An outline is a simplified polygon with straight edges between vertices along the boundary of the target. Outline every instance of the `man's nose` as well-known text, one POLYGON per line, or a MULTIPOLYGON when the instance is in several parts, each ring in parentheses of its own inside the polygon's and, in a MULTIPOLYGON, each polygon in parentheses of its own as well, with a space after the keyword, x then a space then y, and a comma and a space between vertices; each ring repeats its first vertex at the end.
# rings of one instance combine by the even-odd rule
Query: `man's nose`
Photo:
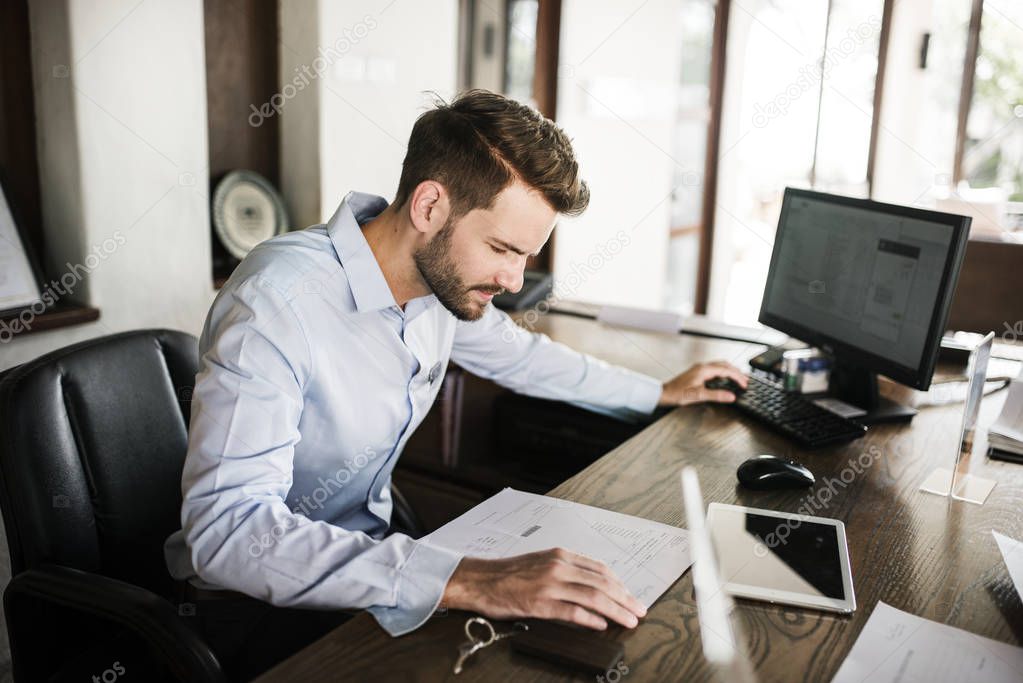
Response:
POLYGON ((497 284, 510 293, 517 293, 522 287, 524 279, 523 268, 510 271, 504 271, 497 276, 497 284))

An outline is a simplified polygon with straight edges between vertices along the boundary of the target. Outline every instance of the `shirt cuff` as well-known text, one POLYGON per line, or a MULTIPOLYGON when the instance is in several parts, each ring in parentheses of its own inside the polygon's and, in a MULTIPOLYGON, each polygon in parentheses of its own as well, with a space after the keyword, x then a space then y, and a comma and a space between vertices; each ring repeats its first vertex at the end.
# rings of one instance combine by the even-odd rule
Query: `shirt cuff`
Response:
POLYGON ((651 414, 657 406, 664 388, 660 381, 652 377, 638 373, 632 373, 636 379, 630 392, 626 406, 630 409, 643 414, 651 414))
POLYGON ((391 607, 373 606, 366 609, 391 636, 400 636, 416 629, 429 619, 439 604, 449 579, 462 558, 462 554, 417 540, 414 548, 400 571, 396 589, 395 605, 391 607))

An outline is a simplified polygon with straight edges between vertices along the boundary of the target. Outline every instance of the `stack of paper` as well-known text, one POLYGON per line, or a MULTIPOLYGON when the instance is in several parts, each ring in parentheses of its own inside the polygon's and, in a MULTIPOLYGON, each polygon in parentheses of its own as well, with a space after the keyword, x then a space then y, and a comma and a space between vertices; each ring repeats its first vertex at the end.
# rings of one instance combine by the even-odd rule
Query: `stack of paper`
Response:
POLYGON ((426 543, 458 551, 469 557, 502 558, 559 547, 602 561, 608 565, 636 598, 649 608, 691 565, 687 530, 570 501, 507 489, 502 491, 424 538, 426 543))
POLYGON ((1019 376, 1010 383, 1006 400, 1001 413, 996 421, 989 429, 988 439, 989 445, 997 450, 1023 456, 1023 371, 1019 376))

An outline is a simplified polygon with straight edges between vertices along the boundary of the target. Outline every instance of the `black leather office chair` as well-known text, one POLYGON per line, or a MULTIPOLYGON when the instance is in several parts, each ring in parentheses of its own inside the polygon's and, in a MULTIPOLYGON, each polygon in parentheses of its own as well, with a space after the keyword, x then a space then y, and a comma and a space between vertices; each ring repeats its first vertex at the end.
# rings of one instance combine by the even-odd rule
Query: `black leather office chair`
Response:
MULTIPOLYGON (((174 604, 175 586, 164 565, 163 541, 180 526, 180 481, 187 444, 190 399, 198 366, 196 337, 172 330, 140 330, 93 339, 52 352, 0 374, 0 504, 10 549, 13 579, 3 594, 16 681, 44 681, 71 669, 102 675, 106 670, 147 671, 139 680, 224 681, 221 669, 210 649, 187 625, 174 604)), ((400 493, 395 492, 394 526, 421 535, 420 524, 400 493)))

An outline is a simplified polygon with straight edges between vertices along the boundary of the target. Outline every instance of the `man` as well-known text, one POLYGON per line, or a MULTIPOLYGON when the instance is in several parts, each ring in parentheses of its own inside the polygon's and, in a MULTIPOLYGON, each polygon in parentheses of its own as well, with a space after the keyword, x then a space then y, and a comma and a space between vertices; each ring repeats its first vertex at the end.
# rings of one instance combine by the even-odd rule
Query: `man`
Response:
POLYGON ((348 194, 329 223, 273 238, 256 247, 238 267, 214 301, 200 340, 201 366, 193 395, 189 447, 183 475, 182 530, 168 538, 166 550, 170 572, 197 591, 228 589, 280 607, 322 610, 367 609, 392 636, 415 630, 440 606, 470 610, 496 618, 531 617, 559 619, 602 630, 611 621, 632 628, 645 611, 604 564, 556 549, 502 560, 471 559, 388 531, 392 508, 389 478, 405 443, 431 407, 449 360, 515 391, 617 411, 649 413, 658 405, 734 400, 732 393, 704 389, 705 380, 722 375, 745 385, 745 375, 726 363, 699 365, 667 383, 598 361, 512 325, 490 302, 495 294, 521 288, 525 261, 548 241, 559 214, 576 215, 585 209, 589 198, 565 133, 535 111, 496 94, 476 90, 422 115, 414 125, 394 202, 356 192, 348 194))

